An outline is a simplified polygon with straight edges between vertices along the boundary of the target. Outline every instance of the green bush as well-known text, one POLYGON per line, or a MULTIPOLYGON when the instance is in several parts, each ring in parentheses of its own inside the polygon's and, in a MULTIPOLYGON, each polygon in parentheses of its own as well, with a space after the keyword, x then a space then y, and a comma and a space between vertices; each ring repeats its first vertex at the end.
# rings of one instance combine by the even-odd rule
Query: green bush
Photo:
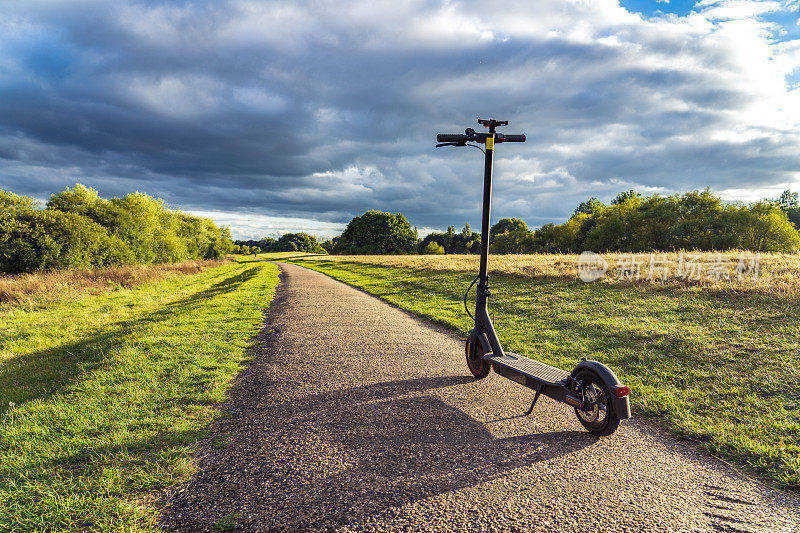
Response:
POLYGON ((212 221, 169 210, 163 201, 138 192, 109 200, 100 198, 96 190, 78 184, 72 189, 68 188, 50 197, 46 209, 39 209, 31 199, 19 196, 7 191, 0 191, 0 272, 17 273, 70 268, 85 268, 124 264, 144 264, 180 261, 186 259, 219 258, 230 252, 233 246, 228 228, 218 228, 212 221))
POLYGON ((17 214, 11 226, 11 231, 4 231, 0 241, 0 271, 13 274, 43 270, 54 270, 68 268, 88 268, 128 263, 133 259, 130 250, 117 236, 109 235, 106 229, 86 217, 73 213, 65 213, 58 211, 30 209, 17 214))
POLYGON ((422 252, 423 254, 428 255, 445 255, 445 248, 435 242, 429 242, 425 247, 422 252))

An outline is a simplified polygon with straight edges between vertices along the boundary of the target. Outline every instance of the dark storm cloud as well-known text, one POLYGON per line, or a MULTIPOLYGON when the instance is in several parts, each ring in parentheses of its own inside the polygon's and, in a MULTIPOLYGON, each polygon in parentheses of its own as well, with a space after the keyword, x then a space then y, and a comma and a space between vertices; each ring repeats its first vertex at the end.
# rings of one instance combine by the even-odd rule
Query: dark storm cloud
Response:
POLYGON ((505 147, 499 152, 495 214, 523 217, 533 224, 562 219, 586 196, 609 198, 626 187, 668 192, 711 186, 715 190, 777 187, 796 182, 798 166, 797 95, 781 85, 796 59, 790 45, 779 50, 756 19, 733 20, 702 16, 646 21, 611 2, 509 2, 501 14, 486 13, 477 2, 348 3, 344 2, 84 2, 27 2, 10 5, 0 27, 0 187, 42 198, 79 180, 98 189, 105 197, 142 189, 185 209, 341 222, 370 208, 402 212, 420 227, 438 227, 478 220, 480 153, 432 149, 436 131, 459 131, 484 115, 512 120, 510 130, 528 133, 527 145, 505 147))

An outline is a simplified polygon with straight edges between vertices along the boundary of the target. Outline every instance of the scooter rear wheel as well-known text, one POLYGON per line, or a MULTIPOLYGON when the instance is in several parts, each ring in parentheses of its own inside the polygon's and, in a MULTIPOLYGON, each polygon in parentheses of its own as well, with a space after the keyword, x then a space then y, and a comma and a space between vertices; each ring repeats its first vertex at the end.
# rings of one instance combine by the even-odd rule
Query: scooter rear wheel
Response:
POLYGON ((592 408, 588 410, 581 410, 575 406, 575 412, 582 425, 591 433, 598 436, 606 436, 615 432, 619 425, 619 418, 610 399, 611 392, 607 390, 599 376, 590 370, 582 370, 574 377, 583 383, 584 392, 587 398, 592 404, 592 408))
POLYGON ((486 377, 491 369, 491 365, 484 359, 484 352, 479 339, 475 338, 471 335, 467 340, 465 345, 466 359, 469 370, 476 379, 481 379, 486 377))

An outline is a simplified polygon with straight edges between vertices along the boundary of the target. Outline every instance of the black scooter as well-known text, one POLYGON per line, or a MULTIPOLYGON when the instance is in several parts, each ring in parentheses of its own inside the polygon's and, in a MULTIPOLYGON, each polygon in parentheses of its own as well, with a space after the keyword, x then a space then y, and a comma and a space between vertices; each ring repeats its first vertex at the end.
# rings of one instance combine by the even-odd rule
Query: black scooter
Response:
POLYGON ((584 358, 570 373, 535 360, 504 351, 498 338, 488 311, 488 299, 490 294, 487 274, 494 146, 506 142, 525 142, 525 135, 506 135, 496 132, 496 127, 508 125, 508 121, 478 119, 478 123, 489 129, 485 134, 468 127, 463 134, 437 134, 437 146, 474 146, 485 153, 480 267, 479 274, 467 290, 464 297, 465 310, 475 323, 466 342, 466 359, 469 370, 477 380, 487 376, 491 368, 501 375, 536 391, 532 404, 525 414, 530 415, 541 394, 573 406, 579 421, 590 432, 599 436, 611 435, 618 427, 620 420, 630 418, 629 389, 623 385, 612 371, 602 363, 584 358), (470 313, 467 304, 467 295, 477 281, 475 317, 470 313))

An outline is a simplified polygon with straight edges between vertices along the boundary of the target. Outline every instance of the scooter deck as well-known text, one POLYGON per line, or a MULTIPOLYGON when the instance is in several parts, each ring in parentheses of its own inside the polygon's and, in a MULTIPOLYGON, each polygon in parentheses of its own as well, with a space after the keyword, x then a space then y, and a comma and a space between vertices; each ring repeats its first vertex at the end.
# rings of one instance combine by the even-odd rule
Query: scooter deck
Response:
POLYGON ((506 352, 504 357, 495 357, 490 353, 484 356, 485 360, 493 364, 496 372, 522 384, 529 387, 532 385, 525 378, 529 378, 544 384, 554 385, 559 384, 571 374, 562 370, 517 354, 506 352))

